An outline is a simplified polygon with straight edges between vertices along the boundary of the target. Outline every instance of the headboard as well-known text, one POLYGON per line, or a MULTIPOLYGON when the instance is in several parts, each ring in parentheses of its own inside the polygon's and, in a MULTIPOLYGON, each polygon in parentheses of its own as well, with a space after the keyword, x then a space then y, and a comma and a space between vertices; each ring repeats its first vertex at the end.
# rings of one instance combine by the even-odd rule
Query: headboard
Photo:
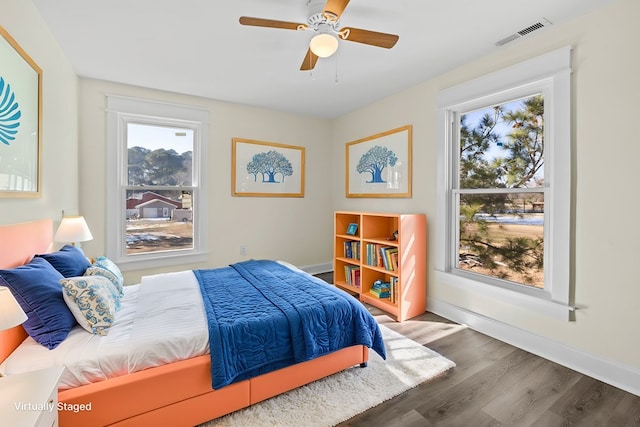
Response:
MULTIPOLYGON (((28 263, 35 254, 50 252, 52 248, 53 234, 53 223, 51 219, 46 219, 22 223, 7 225, 0 225, 0 269, 7 269, 28 263)), ((0 331, 0 363, 26 338, 27 334, 21 326, 18 326, 5 331, 0 331)))

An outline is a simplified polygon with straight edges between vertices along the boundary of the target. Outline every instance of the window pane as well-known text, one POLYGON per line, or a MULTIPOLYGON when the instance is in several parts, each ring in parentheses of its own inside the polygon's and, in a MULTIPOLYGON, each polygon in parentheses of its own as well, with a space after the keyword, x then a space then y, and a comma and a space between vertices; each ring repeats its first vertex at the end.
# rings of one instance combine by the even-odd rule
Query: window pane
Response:
POLYGON ((170 190, 144 191, 139 190, 126 190, 126 255, 133 254, 188 249, 193 249, 193 226, 192 191, 170 190))
POLYGON ((151 185, 192 186, 192 160, 194 141, 194 129, 132 123, 127 124, 128 185, 151 185))
POLYGON ((459 188, 529 188, 542 187, 544 183, 544 101, 542 95, 535 95, 527 98, 462 114, 460 125, 459 188))
POLYGON ((543 266, 544 244, 544 194, 537 193, 485 194, 462 194, 460 200, 458 268, 484 275, 538 288, 544 288, 544 270, 543 266))

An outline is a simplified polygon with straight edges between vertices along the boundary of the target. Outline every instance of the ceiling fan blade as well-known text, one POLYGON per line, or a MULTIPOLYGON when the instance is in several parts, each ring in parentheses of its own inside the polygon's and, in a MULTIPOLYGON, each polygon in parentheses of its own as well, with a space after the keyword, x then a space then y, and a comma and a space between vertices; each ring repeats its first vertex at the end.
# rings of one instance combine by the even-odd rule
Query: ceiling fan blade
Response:
POLYGON ((393 47, 399 39, 398 35, 377 32, 373 31, 348 27, 340 29, 340 33, 348 31, 348 34, 342 39, 346 40, 371 45, 386 48, 388 49, 393 47))
POLYGON ((294 30, 298 30, 300 26, 307 27, 307 25, 298 23, 275 20, 258 18, 248 17, 243 16, 239 18, 240 24, 249 26, 253 26, 273 28, 294 30))
POLYGON ((328 0, 324 8, 323 12, 332 14, 336 16, 336 20, 339 19, 342 14, 347 6, 350 0, 328 0))
POLYGON ((307 52, 307 53, 301 65, 300 70, 303 71, 307 71, 312 70, 315 66, 317 62, 319 57, 313 53, 309 48, 307 52))

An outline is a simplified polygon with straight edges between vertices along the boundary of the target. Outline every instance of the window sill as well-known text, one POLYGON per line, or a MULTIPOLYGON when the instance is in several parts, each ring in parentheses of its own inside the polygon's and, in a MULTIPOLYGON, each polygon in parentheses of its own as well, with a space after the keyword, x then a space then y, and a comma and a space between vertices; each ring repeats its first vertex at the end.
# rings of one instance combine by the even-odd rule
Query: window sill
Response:
POLYGON ((484 283, 450 273, 436 270, 436 278, 437 282, 464 292, 475 294, 484 297, 492 298, 510 304, 519 309, 526 308, 538 313, 552 318, 569 321, 574 308, 564 303, 551 300, 548 295, 542 293, 538 296, 530 295, 493 285, 484 283))
POLYGON ((140 255, 140 257, 133 257, 114 260, 122 271, 129 271, 156 268, 160 267, 190 264, 208 261, 208 253, 189 251, 188 253, 178 254, 172 253, 165 256, 154 254, 152 256, 146 255, 140 255))

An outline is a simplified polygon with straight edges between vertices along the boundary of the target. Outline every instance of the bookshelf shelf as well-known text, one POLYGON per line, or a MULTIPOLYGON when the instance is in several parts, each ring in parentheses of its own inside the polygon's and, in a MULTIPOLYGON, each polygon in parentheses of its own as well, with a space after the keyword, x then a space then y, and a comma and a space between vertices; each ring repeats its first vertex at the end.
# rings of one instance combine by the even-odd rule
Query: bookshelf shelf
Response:
POLYGON ((372 266, 366 265, 362 265, 362 268, 368 269, 386 274, 390 275, 388 276, 398 277, 398 273, 395 271, 390 271, 385 269, 381 267, 372 266))
POLYGON ((387 312, 400 322, 423 313, 426 309, 426 216, 422 214, 392 214, 338 211, 334 213, 334 284, 365 302, 387 312), (356 234, 345 234, 351 224, 357 224, 356 234), (382 297, 376 296, 371 292, 372 288, 382 297))
POLYGON ((342 262, 348 263, 349 264, 360 265, 360 261, 356 259, 341 257, 337 257, 336 259, 342 262))

